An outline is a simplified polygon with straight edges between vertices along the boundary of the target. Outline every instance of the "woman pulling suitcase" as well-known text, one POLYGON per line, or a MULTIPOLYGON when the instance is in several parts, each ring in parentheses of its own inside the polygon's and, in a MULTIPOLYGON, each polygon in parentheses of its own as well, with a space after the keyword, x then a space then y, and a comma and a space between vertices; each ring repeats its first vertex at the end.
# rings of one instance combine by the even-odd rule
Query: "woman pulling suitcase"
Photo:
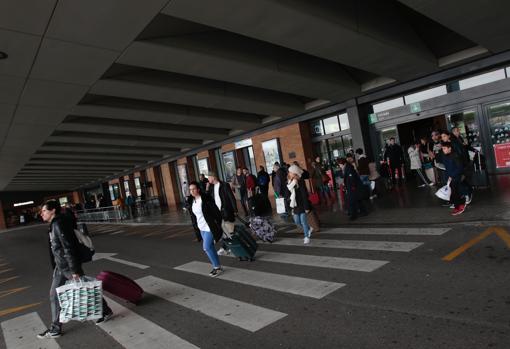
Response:
POLYGON ((213 268, 209 275, 216 278, 223 270, 221 266, 217 252, 214 245, 218 241, 222 238, 222 230, 221 226, 222 220, 222 216, 220 211, 211 197, 201 192, 200 187, 198 182, 194 181, 189 184, 190 195, 188 199, 188 205, 193 226, 196 232, 200 234, 203 242, 203 248, 211 263, 213 268))

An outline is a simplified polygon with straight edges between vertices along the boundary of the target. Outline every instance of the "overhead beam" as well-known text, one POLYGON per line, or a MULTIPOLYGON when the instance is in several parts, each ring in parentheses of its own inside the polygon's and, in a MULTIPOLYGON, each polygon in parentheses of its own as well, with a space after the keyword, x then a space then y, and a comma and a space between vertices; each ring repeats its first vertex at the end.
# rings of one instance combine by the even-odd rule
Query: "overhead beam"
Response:
POLYGON ((171 154, 180 152, 180 148, 174 147, 154 147, 132 146, 105 144, 98 143, 98 144, 91 143, 93 144, 70 142, 66 143, 52 142, 47 142, 40 147, 40 151, 61 151, 63 150, 71 152, 79 152, 102 153, 106 150, 110 153, 148 154, 171 154))
POLYGON ((61 143, 76 142, 92 144, 104 144, 122 146, 160 147, 189 148, 199 146, 203 144, 203 140, 195 138, 173 137, 158 137, 150 136, 130 135, 130 137, 126 137, 122 134, 108 133, 101 133, 85 132, 79 130, 75 131, 57 131, 47 138, 47 142, 54 143, 61 143))
POLYGON ((119 97, 166 103, 232 111, 263 115, 277 115, 284 116, 298 113, 304 110, 303 102, 295 96, 280 92, 195 77, 168 73, 161 71, 146 70, 141 72, 122 75, 114 78, 102 79, 96 82, 89 93, 98 95, 119 97))
POLYGON ((163 9, 163 13, 168 15, 264 41, 391 78, 402 80, 433 71, 437 68, 436 58, 406 20, 402 17, 397 3, 375 0, 316 1, 298 0, 246 0, 241 2, 234 0, 221 0, 206 2, 199 0, 173 0, 163 9))
POLYGON ((72 114, 77 116, 101 118, 120 120, 141 121, 152 123, 160 123, 166 125, 186 125, 191 126, 208 124, 210 128, 222 128, 226 129, 237 128, 252 128, 260 126, 262 123, 263 116, 250 113, 245 113, 213 109, 167 104, 159 102, 155 102, 115 98, 111 98, 111 104, 106 100, 101 101, 101 105, 93 104, 83 104, 76 106, 73 110, 72 114))
MULTIPOLYGON (((354 80, 341 65, 266 43, 230 33, 214 30, 214 31, 133 42, 119 59, 118 63, 199 77, 238 84, 300 96, 340 101, 351 97, 360 91, 359 83, 354 80)), ((316 39, 325 35, 323 33, 313 39, 320 42, 329 41, 316 39)), ((240 7, 237 2, 233 7, 240 7)), ((209 3, 203 5, 209 8, 209 3)))
POLYGON ((474 42, 491 51, 497 53, 510 49, 510 36, 508 20, 505 14, 509 13, 510 9, 510 4, 506 1, 490 1, 485 4, 475 1, 448 0, 450 1, 430 0, 426 1, 420 0, 397 0, 407 6, 460 34, 474 42))
POLYGON ((211 128, 200 126, 191 126, 164 124, 152 122, 134 121, 123 120, 122 122, 116 119, 85 117, 76 117, 71 119, 66 119, 66 121, 58 126, 57 130, 63 131, 84 132, 103 134, 105 133, 129 136, 180 137, 189 137, 193 139, 212 140, 219 140, 225 138, 229 135, 229 129, 211 128))

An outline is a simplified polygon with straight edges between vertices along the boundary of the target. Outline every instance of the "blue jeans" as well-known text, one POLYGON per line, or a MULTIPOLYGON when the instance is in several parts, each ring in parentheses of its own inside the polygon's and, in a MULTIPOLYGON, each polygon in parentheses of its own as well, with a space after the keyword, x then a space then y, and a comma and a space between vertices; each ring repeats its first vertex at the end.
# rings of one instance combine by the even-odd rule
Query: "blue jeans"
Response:
POLYGON ((214 244, 214 239, 212 233, 208 231, 201 231, 201 234, 203 242, 203 248, 207 255, 210 261, 213 266, 213 268, 219 268, 220 266, 219 258, 216 250, 214 244))
POLYGON ((306 237, 310 237, 309 228, 309 226, 307 220, 307 214, 305 213, 302 213, 298 214, 294 214, 293 216, 295 224, 301 226, 303 229, 305 238, 306 237))

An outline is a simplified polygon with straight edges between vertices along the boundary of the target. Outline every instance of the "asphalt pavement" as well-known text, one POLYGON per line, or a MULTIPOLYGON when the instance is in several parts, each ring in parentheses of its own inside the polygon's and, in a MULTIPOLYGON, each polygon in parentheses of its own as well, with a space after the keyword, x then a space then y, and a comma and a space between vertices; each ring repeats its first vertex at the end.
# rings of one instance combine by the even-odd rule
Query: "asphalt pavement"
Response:
POLYGON ((149 225, 89 225, 99 260, 83 265, 87 275, 95 276, 104 269, 124 274, 139 282, 146 291, 142 302, 136 306, 107 294, 117 313, 113 319, 101 326, 88 322, 72 322, 64 326, 64 336, 56 340, 37 340, 34 335, 43 330, 50 317, 48 295, 51 278, 46 226, 37 226, 0 233, 0 348, 312 348, 510 348, 510 263, 508 225, 495 230, 486 224, 402 225, 383 225, 330 227, 313 235, 311 246, 302 246, 300 233, 290 224, 278 225, 278 243, 261 243, 255 262, 241 262, 231 257, 220 257, 226 271, 218 278, 208 277, 209 266, 200 244, 194 241, 191 227, 187 223, 149 225), (485 232, 484 239, 472 240, 485 232))

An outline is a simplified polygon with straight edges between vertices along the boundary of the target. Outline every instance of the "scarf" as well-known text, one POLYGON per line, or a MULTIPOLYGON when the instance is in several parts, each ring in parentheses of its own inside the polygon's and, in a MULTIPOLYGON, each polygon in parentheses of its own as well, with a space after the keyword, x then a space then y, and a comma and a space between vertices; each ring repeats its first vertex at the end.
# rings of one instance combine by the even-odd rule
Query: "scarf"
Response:
POLYGON ((294 179, 287 184, 287 188, 289 189, 290 193, 290 206, 291 208, 295 208, 297 206, 296 197, 296 190, 295 190, 298 184, 297 180, 295 179, 294 179))

